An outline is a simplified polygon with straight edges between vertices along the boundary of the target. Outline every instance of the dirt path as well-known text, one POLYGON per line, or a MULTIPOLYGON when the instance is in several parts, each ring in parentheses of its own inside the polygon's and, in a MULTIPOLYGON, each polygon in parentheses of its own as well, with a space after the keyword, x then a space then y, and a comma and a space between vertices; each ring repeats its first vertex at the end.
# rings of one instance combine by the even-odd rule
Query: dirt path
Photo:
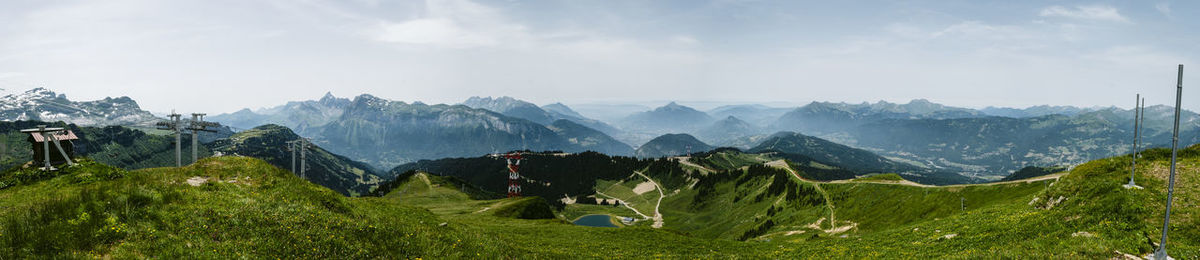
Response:
POLYGON ((433 187, 431 182, 426 174, 422 173, 417 175, 419 176, 418 177, 426 184, 428 188, 432 189, 433 187))
POLYGON ((803 178, 783 160, 778 160, 774 161, 768 162, 765 165, 772 167, 781 168, 790 173, 794 177, 803 182, 810 182, 820 194, 821 194, 825 201, 830 214, 831 229, 836 227, 835 208, 830 197, 826 191, 821 187, 819 182, 808 180, 803 178))
POLYGON ((635 213, 641 216, 645 219, 650 220, 648 219, 652 219, 653 218, 642 213, 635 208, 631 207, 629 203, 613 196, 611 196, 599 191, 596 191, 596 194, 615 199, 616 200, 623 206, 631 210, 635 213))
POLYGON ((816 190, 821 193, 825 200, 830 212, 831 228, 836 227, 835 208, 829 196, 825 190, 821 188, 821 184, 840 183, 864 183, 894 185, 900 185, 927 188, 946 188, 976 186, 989 186, 1010 184, 1017 183, 1030 183, 1040 181, 1054 179, 1056 180, 1067 174, 1065 172, 1026 179, 1011 181, 976 184, 964 184, 941 186, 927 185, 905 180, 903 181, 866 181, 852 182, 852 180, 842 180, 826 182, 811 180, 803 178, 783 160, 777 160, 763 164, 767 166, 783 169, 799 180, 813 184, 816 190))
POLYGON ((713 170, 703 166, 690 162, 690 156, 683 156, 679 157, 673 157, 673 159, 677 159, 682 164, 700 169, 707 171, 712 172, 713 170))
POLYGON ((1063 173, 1059 173, 1047 175, 1042 176, 1033 178, 1019 180, 1000 182, 989 183, 975 184, 964 184, 941 186, 930 186, 933 187, 953 187, 976 186, 986 186, 999 185, 1019 183, 1029 183, 1046 180, 1055 179, 1055 180, 1059 179, 1068 173, 1064 172, 1063 173))
POLYGON ((906 180, 898 181, 877 180, 863 181, 856 181, 853 179, 846 180, 841 180, 829 181, 825 183, 832 183, 836 184, 845 183, 861 183, 884 184, 899 185, 930 188, 928 187, 938 187, 940 186, 921 184, 906 180))
POLYGON ((655 214, 654 219, 655 222, 652 225, 653 228, 661 228, 664 224, 663 217, 660 211, 660 208, 662 200, 665 196, 663 189, 659 184, 652 179, 645 175, 639 171, 635 171, 635 173, 641 176, 654 185, 657 189, 656 190, 661 194, 656 203, 654 214, 655 214))
POLYGON ((1000 182, 972 184, 961 184, 940 186, 921 184, 906 180, 902 181, 853 181, 853 179, 847 180, 825 181, 821 181, 805 179, 801 177, 783 160, 775 160, 763 165, 784 169, 791 173, 799 179, 807 182, 816 183, 831 183, 835 184, 842 183, 868 183, 875 184, 898 185, 910 186, 928 188, 945 188, 956 187, 979 186, 988 186, 1009 184, 1018 183, 1030 183, 1043 180, 1058 179, 1067 174, 1064 173, 1051 174, 1033 178, 1019 180, 1000 182))

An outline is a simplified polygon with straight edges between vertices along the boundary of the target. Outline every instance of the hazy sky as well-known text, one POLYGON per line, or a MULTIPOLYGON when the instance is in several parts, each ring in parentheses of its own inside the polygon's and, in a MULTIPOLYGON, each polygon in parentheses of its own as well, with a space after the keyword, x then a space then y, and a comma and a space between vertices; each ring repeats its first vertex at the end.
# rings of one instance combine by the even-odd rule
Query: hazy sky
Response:
MULTIPOLYGON (((9 0, 0 3, 0 88, 22 90, 41 85, 80 101, 112 96, 131 96, 147 110, 215 113, 277 105, 287 101, 317 99, 327 91, 344 98, 367 93, 390 99, 431 103, 458 103, 470 96, 512 96, 538 103, 642 102, 656 100, 805 103, 812 100, 858 102, 884 100, 903 103, 915 98, 964 107, 1062 105, 1131 107, 1134 93, 1142 92, 1152 104, 1173 103, 1176 64, 1192 65, 1189 75, 1200 73, 1200 5, 1195 1, 765 1, 746 0, 686 1, 605 0, 521 1, 254 1, 243 0, 163 1, 155 0, 73 1, 9 0)), ((1185 108, 1200 110, 1200 88, 1185 89, 1185 108)), ((1184 80, 1200 87, 1193 75, 1184 80)))

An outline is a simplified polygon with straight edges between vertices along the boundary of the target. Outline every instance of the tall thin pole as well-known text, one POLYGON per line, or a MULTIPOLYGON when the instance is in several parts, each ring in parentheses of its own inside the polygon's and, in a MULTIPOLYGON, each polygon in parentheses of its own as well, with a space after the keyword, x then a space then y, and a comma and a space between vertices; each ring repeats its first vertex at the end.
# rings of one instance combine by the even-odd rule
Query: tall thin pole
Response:
POLYGON ((177 167, 182 167, 181 160, 181 131, 180 127, 181 115, 177 114, 172 114, 171 116, 174 123, 173 127, 175 132, 175 148, 177 163, 177 167))
MULTIPOLYGON (((1138 130, 1137 144, 1144 149, 1145 145, 1142 145, 1142 134, 1145 134, 1139 130, 1145 127, 1144 121, 1145 119, 1145 98, 1142 98, 1140 107, 1139 111, 1138 130)), ((1141 150, 1139 150, 1134 154, 1140 156, 1141 150)))
POLYGON ((1135 123, 1134 128, 1135 128, 1133 141, 1132 156, 1133 157, 1132 162, 1130 179, 1127 185, 1129 187, 1135 187, 1136 185, 1135 181, 1134 181, 1136 169, 1136 162, 1138 150, 1137 148, 1139 137, 1140 132, 1139 131, 1141 112, 1140 110, 1141 102, 1140 94, 1137 94, 1135 101, 1135 106, 1134 110, 1135 114, 1135 123))
POLYGON ((181 121, 181 115, 176 113, 173 110, 170 115, 168 115, 170 119, 166 121, 161 121, 156 123, 157 129, 173 131, 175 134, 175 142, 176 162, 176 166, 179 167, 181 166, 181 121))
POLYGON ((307 139, 301 138, 301 141, 299 145, 300 153, 301 157, 300 162, 300 176, 303 180, 306 177, 305 173, 306 169, 306 151, 308 147, 308 144, 307 139))
POLYGON ((288 150, 291 151, 291 169, 293 174, 297 173, 296 168, 296 154, 295 143, 293 142, 289 142, 288 145, 288 150))
POLYGON ((50 161, 49 144, 49 140, 46 135, 46 125, 38 125, 38 134, 42 135, 44 151, 44 155, 43 159, 45 167, 44 169, 48 171, 52 171, 53 169, 50 161))
MULTIPOLYGON (((198 160, 197 150, 198 144, 198 137, 199 129, 194 127, 190 127, 192 131, 192 142, 191 146, 192 150, 193 163, 196 163, 198 160)), ((192 115, 192 123, 193 125, 200 121, 200 114, 194 113, 192 115)))
POLYGON ((1167 248, 1167 242, 1170 216, 1173 194, 1173 187, 1175 182, 1176 168, 1177 145, 1178 139, 1180 111, 1182 90, 1183 64, 1178 65, 1177 92, 1173 135, 1172 142, 1172 152, 1167 199, 1162 232, 1159 249, 1155 253, 1155 259, 1168 259, 1167 248))

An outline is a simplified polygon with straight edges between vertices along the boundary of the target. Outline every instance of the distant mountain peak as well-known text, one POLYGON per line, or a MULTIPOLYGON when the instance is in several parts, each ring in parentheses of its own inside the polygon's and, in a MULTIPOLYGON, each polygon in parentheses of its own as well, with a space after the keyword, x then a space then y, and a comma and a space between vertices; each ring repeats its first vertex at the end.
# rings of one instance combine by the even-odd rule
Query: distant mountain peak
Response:
POLYGON ((325 106, 334 107, 341 107, 346 105, 351 101, 348 99, 335 97, 331 92, 327 92, 321 99, 316 102, 325 106))
POLYGON ((689 112, 694 111, 698 111, 688 106, 681 105, 673 101, 661 107, 655 109, 654 111, 658 112, 669 111, 685 111, 689 112))
POLYGON ((537 107, 537 106, 529 102, 511 97, 507 96, 503 96, 494 98, 490 96, 486 97, 472 96, 461 104, 474 108, 481 108, 495 111, 496 112, 501 112, 518 107, 537 107))
POLYGON ((699 111, 689 107, 680 105, 675 102, 670 102, 669 104, 647 111, 631 115, 623 120, 622 125, 628 129, 658 133, 675 132, 691 132, 707 125, 715 121, 711 116, 706 113, 699 111))
POLYGON ((37 87, 23 92, 19 94, 5 96, 10 99, 19 101, 32 100, 41 100, 48 99, 61 98, 65 99, 67 96, 58 94, 48 89, 41 87, 37 87))
POLYGON ((360 95, 355 97, 354 101, 356 101, 356 102, 361 100, 365 101, 382 100, 384 99, 368 94, 362 94, 360 95))
POLYGON ((921 104, 923 105, 936 104, 926 99, 914 99, 910 101, 909 104, 921 104))
POLYGON ((142 110, 133 99, 126 97, 107 97, 99 100, 75 102, 68 99, 65 94, 56 93, 46 88, 38 87, 16 94, 10 94, 0 98, 0 120, 6 120, 10 121, 21 120, 62 121, 87 126, 114 125, 149 125, 158 120, 149 112, 142 110))
POLYGON ((578 118, 586 118, 581 114, 580 114, 568 106, 559 102, 554 103, 542 106, 541 108, 546 111, 560 114, 564 116, 578 118))
POLYGON ((353 99, 350 103, 357 106, 361 106, 363 105, 371 107, 382 106, 390 103, 391 101, 368 94, 361 94, 353 99))
POLYGON ((747 122, 735 116, 731 115, 714 123, 714 126, 728 126, 747 127, 752 126, 747 122))
POLYGON ((705 152, 715 148, 701 141, 689 134, 665 134, 655 138, 639 147, 635 152, 635 156, 643 158, 655 158, 659 157, 683 155, 688 153, 705 152))

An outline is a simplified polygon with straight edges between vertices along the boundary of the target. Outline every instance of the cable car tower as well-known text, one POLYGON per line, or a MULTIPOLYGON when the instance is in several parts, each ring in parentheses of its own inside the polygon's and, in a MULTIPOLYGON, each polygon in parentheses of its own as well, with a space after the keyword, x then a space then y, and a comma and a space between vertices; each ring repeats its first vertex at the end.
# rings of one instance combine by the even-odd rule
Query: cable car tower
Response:
POLYGON ((520 163, 523 158, 519 152, 511 152, 503 156, 506 160, 509 172, 507 197, 511 198, 520 196, 521 188, 519 181, 520 177, 519 170, 520 163))
POLYGON ((216 133, 216 130, 207 129, 210 127, 220 127, 219 123, 203 121, 206 114, 202 113, 192 113, 192 118, 185 130, 192 130, 192 155, 193 163, 198 161, 199 132, 205 132, 216 133))
POLYGON ((157 129, 164 130, 168 130, 174 132, 175 136, 175 147, 176 167, 181 167, 181 133, 183 126, 181 119, 181 115, 172 111, 172 113, 168 115, 169 119, 170 120, 162 121, 156 123, 157 129))

